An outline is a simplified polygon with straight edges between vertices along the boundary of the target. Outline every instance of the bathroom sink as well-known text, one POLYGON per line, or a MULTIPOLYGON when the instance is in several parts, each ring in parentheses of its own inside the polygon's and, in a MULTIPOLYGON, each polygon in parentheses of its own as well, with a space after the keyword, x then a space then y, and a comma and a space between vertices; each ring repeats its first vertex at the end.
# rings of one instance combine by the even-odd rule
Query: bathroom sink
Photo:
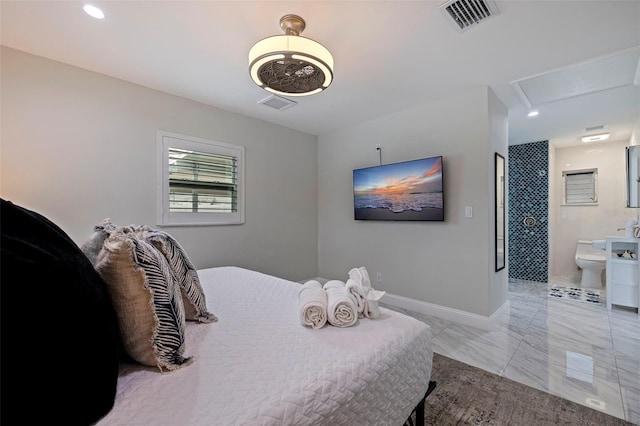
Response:
POLYGON ((592 247, 599 249, 606 250, 606 240, 593 240, 592 243, 592 247))

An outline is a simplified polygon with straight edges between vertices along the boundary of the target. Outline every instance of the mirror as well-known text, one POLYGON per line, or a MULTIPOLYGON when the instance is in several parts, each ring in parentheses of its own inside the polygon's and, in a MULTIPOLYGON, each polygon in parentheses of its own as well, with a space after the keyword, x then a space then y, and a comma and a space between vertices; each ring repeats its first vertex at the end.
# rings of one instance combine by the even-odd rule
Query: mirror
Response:
POLYGON ((495 155, 495 272, 505 268, 505 257, 506 252, 505 247, 505 162, 504 157, 497 153, 495 155))
POLYGON ((640 145, 636 145, 627 147, 626 148, 626 177, 627 199, 627 207, 631 207, 636 208, 640 207, 640 145))

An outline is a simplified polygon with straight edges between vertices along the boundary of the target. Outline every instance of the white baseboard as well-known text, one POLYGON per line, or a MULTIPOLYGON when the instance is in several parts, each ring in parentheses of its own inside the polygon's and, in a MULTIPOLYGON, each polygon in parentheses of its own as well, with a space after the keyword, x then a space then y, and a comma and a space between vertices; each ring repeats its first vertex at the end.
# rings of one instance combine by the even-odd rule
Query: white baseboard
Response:
POLYGON ((493 329, 502 313, 509 310, 509 302, 508 300, 501 306, 490 316, 484 316, 456 309, 391 294, 387 292, 381 300, 382 303, 416 312, 450 321, 463 325, 471 326, 485 330, 489 330, 493 329))

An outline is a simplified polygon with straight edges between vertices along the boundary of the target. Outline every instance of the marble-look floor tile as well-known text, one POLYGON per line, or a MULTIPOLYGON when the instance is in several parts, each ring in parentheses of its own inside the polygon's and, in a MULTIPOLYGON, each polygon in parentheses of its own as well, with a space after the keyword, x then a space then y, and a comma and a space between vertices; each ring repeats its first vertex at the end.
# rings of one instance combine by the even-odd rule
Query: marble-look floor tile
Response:
POLYGON ((520 334, 524 334, 528 328, 531 322, 533 317, 524 316, 520 315, 513 315, 498 319, 498 324, 508 328, 515 332, 520 334))
POLYGON ((533 307, 538 308, 546 305, 546 298, 543 298, 539 295, 527 293, 510 293, 508 298, 511 302, 516 301, 529 305, 533 307))
POLYGON ((628 314, 623 315, 621 314, 609 314, 609 322, 611 330, 625 334, 632 338, 640 339, 640 321, 637 317, 637 314, 628 315, 628 314))
POLYGON ((640 425, 640 317, 636 310, 617 307, 607 311, 606 304, 594 305, 578 301, 549 298, 548 293, 549 285, 558 284, 509 279, 509 309, 498 314, 493 330, 486 331, 403 310, 408 314, 430 324, 434 333, 434 351, 460 361, 509 378, 541 390, 587 406, 640 425))
POLYGON ((508 300, 513 303, 514 302, 518 302, 529 306, 533 308, 539 308, 547 304, 546 296, 544 298, 540 295, 528 293, 518 293, 512 292, 508 294, 508 300))
POLYGON ((625 416, 626 420, 634 425, 640 425, 640 410, 638 410, 638 406, 637 404, 635 408, 625 405, 625 416))
POLYGON ((507 297, 511 307, 516 307, 519 309, 525 309, 529 311, 538 310, 546 305, 546 300, 539 295, 532 294, 526 293, 521 293, 509 292, 508 297, 507 297))
POLYGON ((588 377, 574 374, 574 371, 561 368, 551 364, 546 366, 537 364, 534 359, 529 362, 522 362, 518 364, 509 364, 504 373, 504 377, 511 379, 535 388, 601 411, 619 418, 625 418, 623 403, 618 382, 604 379, 594 376, 588 377))
POLYGON ((579 301, 552 298, 548 298, 546 304, 541 310, 546 311, 547 315, 574 319, 579 318, 587 318, 595 320, 599 320, 605 323, 608 321, 608 314, 605 306, 601 305, 596 305, 579 301))
POLYGON ((539 369, 547 371, 551 366, 565 370, 567 375, 577 378, 581 378, 587 381, 593 376, 615 382, 619 380, 617 366, 613 350, 589 345, 588 343, 576 344, 566 341, 548 340, 535 335, 526 335, 508 365, 516 367, 525 367, 529 364, 533 364, 539 369))
POLYGON ((621 390, 624 412, 626 420, 635 424, 640 424, 640 389, 636 388, 631 388, 623 386, 622 385, 621 390))
POLYGON ((435 352, 497 374, 502 374, 523 336, 505 327, 497 327, 489 331, 457 325, 448 326, 433 339, 435 352))
POLYGON ((531 281, 526 280, 511 279, 509 282, 509 292, 514 293, 522 294, 524 293, 539 296, 543 294, 545 295, 547 294, 548 286, 546 283, 542 283, 531 281))
POLYGON ((634 337, 631 334, 619 331, 611 330, 612 341, 614 349, 617 351, 632 357, 634 356, 638 357, 640 353, 640 339, 634 337))
POLYGON ((543 312, 538 312, 532 321, 530 326, 530 330, 536 333, 563 340, 570 340, 578 342, 591 342, 593 345, 605 348, 613 348, 612 336, 606 320, 594 320, 590 317, 583 316, 581 319, 571 318, 564 314, 560 315, 548 315, 543 312))
POLYGON ((508 327, 521 334, 523 334, 529 327, 539 308, 525 302, 510 300, 508 311, 501 313, 497 318, 498 323, 508 327))
MULTIPOLYGON (((615 356, 615 360, 619 375, 621 386, 628 388, 637 390, 640 394, 640 354, 636 354, 633 356, 617 353, 615 356)), ((638 405, 638 410, 640 410, 640 405, 638 405)))

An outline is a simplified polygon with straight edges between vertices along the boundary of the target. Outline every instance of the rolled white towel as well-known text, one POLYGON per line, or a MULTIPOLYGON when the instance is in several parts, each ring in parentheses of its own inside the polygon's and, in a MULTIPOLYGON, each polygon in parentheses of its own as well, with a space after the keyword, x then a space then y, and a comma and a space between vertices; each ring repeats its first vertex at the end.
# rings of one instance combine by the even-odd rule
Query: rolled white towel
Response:
POLYGON ((350 279, 361 285, 362 291, 366 302, 363 311, 363 316, 367 318, 375 319, 380 317, 381 315, 378 303, 379 299, 387 292, 381 291, 377 291, 372 288, 368 272, 365 267, 360 267, 358 268, 352 268, 349 272, 350 279))
POLYGON ((366 301, 364 290, 361 284, 357 282, 353 279, 349 278, 346 283, 346 288, 350 293, 355 303, 358 314, 361 319, 364 315, 364 312, 366 308, 367 300, 366 301))
POLYGON ((302 325, 310 327, 314 329, 322 328, 327 323, 327 295, 321 284, 316 280, 308 280, 299 291, 300 318, 302 325))
POLYGON ((337 280, 329 280, 324 286, 327 296, 327 310, 328 322, 332 325, 338 327, 348 327, 354 325, 358 318, 358 313, 355 301, 347 289, 344 282, 337 280))

